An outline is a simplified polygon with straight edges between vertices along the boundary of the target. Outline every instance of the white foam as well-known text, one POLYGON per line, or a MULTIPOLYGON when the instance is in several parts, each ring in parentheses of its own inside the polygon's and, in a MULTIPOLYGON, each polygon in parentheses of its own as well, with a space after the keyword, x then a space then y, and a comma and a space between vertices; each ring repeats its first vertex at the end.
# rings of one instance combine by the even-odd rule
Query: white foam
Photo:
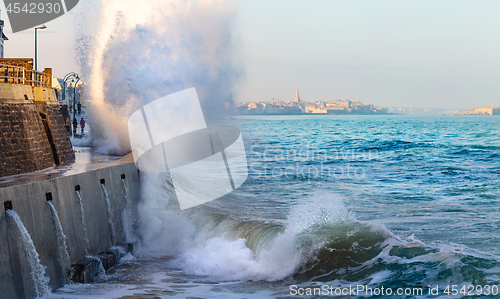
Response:
POLYGON ((167 189, 165 182, 167 178, 160 174, 141 172, 141 201, 138 206, 139 220, 139 230, 141 237, 141 242, 137 250, 138 253, 152 256, 176 256, 182 253, 188 248, 196 230, 194 226, 191 222, 183 213, 179 213, 174 196, 171 190, 167 189))
POLYGON ((188 274, 203 275, 215 280, 266 280, 273 281, 282 279, 294 273, 301 264, 308 259, 313 251, 324 245, 321 240, 309 246, 302 246, 299 236, 314 227, 326 225, 333 226, 353 222, 354 218, 346 209, 342 203, 327 194, 318 194, 293 207, 284 228, 281 232, 277 231, 268 238, 260 236, 251 249, 246 238, 239 237, 244 229, 238 226, 238 221, 231 218, 221 221, 216 221, 212 214, 206 213, 203 209, 182 211, 175 205, 175 201, 160 175, 141 173, 143 186, 142 201, 139 206, 139 211, 142 236, 138 254, 157 256, 175 256, 175 265, 188 274))

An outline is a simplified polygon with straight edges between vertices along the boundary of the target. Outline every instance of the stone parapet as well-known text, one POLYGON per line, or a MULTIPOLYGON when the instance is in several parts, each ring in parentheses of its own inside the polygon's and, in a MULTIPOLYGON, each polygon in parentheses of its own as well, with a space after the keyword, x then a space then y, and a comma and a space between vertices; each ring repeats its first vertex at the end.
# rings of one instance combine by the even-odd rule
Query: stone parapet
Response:
POLYGON ((0 102, 5 104, 10 103, 31 103, 35 100, 33 92, 31 86, 25 85, 16 84, 0 83, 0 102))

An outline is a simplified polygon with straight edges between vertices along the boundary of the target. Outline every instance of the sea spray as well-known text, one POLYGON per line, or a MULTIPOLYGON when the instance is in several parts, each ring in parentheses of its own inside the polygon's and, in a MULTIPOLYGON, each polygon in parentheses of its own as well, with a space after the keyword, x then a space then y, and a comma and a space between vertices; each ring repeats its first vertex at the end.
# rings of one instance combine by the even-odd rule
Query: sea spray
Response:
POLYGON ((74 269, 70 267, 70 258, 67 246, 67 241, 66 236, 64 233, 58 213, 51 200, 47 201, 50 208, 54 223, 55 227, 57 240, 58 244, 59 259, 61 265, 64 270, 70 269, 70 276, 74 275, 71 272, 74 269))
POLYGON ((140 238, 140 242, 138 247, 134 248, 134 252, 145 255, 162 257, 163 256, 176 256, 182 253, 189 247, 196 232, 196 228, 188 218, 185 213, 179 212, 179 208, 171 185, 167 184, 165 175, 151 173, 141 172, 141 200, 138 205, 138 230, 140 238))
POLYGON ((80 210, 80 217, 82 225, 83 234, 84 240, 85 254, 88 255, 88 252, 90 244, 88 236, 88 233, 86 225, 85 216, 82 199, 80 191, 76 191, 78 199, 78 202, 80 210))
POLYGON ((110 229, 111 236, 110 243, 111 241, 111 246, 115 244, 116 240, 115 225, 114 227, 113 216, 113 211, 108 193, 106 188, 104 184, 100 184, 103 191, 106 204, 107 207, 108 221, 110 229))
POLYGON ((91 25, 76 27, 83 29, 76 35, 79 59, 88 90, 90 116, 92 120, 95 144, 99 152, 124 154, 130 151, 127 126, 128 116, 141 106, 166 95, 192 87, 196 87, 207 120, 220 115, 226 110, 225 103, 234 103, 233 95, 235 87, 243 73, 241 65, 237 60, 236 49, 232 30, 236 7, 233 1, 209 1, 153 0, 146 3, 132 0, 112 0, 104 1, 76 18, 81 23, 91 25))
POLYGON ((34 285, 37 296, 37 298, 48 298, 51 293, 49 286, 48 287, 49 279, 45 275, 45 267, 41 263, 37 252, 32 240, 31 236, 24 225, 18 214, 13 210, 7 210, 5 213, 13 219, 21 235, 21 242, 27 257, 30 268, 30 272, 34 285))
MULTIPOLYGON (((183 270, 186 274, 203 275, 215 280, 262 280, 277 281, 293 275, 300 271, 305 272, 316 266, 316 255, 334 238, 343 240, 359 231, 364 232, 371 227, 360 223, 349 213, 340 200, 336 200, 331 194, 318 194, 291 207, 288 217, 285 221, 262 221, 245 219, 231 215, 231 208, 224 209, 223 205, 217 202, 181 212, 175 202, 175 196, 169 185, 165 184, 165 177, 159 174, 141 173, 142 197, 139 207, 141 242, 137 252, 141 255, 156 256, 174 256, 174 266, 183 270), (219 205, 217 209, 213 209, 213 205, 219 205)), ((373 239, 375 243, 385 239, 384 234, 375 233, 373 239)))

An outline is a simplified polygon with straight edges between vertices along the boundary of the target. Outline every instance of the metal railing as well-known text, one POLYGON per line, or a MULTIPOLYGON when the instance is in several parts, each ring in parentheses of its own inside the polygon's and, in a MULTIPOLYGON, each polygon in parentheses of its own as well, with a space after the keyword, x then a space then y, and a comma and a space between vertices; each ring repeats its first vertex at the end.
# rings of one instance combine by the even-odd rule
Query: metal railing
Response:
POLYGON ((26 68, 17 66, 10 65, 0 64, 0 83, 22 84, 25 85, 45 87, 50 87, 50 79, 51 79, 49 74, 33 70, 27 70, 26 68))

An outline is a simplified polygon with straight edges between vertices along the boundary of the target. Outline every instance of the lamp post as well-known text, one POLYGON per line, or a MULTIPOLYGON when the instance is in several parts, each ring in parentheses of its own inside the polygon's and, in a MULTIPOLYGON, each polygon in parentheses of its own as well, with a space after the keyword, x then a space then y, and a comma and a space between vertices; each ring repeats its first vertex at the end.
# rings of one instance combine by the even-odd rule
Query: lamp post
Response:
MULTIPOLYGON (((74 90, 73 99, 73 123, 76 118, 76 111, 75 107, 76 95, 76 87, 81 78, 78 77, 76 82, 75 83, 73 90, 74 90)), ((76 134, 76 130, 77 126, 73 128, 73 133, 76 134)))
POLYGON ((37 30, 40 29, 44 29, 48 28, 44 25, 39 25, 35 27, 34 26, 35 32, 35 49, 34 62, 34 66, 35 72, 34 74, 35 86, 37 86, 37 72, 36 74, 37 68, 37 30))
MULTIPOLYGON (((62 100, 63 104, 65 102, 66 82, 72 77, 78 79, 80 79, 79 78, 78 74, 74 72, 69 72, 71 73, 66 74, 63 79, 62 94, 62 100)), ((69 102, 68 100, 68 107, 70 107, 69 102)))

